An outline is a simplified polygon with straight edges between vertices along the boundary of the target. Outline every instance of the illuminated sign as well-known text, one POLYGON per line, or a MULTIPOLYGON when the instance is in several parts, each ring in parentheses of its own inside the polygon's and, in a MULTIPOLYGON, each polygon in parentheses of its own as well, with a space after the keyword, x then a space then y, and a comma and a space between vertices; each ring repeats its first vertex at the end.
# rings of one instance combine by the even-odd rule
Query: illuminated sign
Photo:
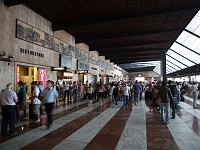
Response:
POLYGON ((52 66, 51 71, 67 71, 67 67, 53 67, 52 66))
POLYGON ((87 71, 77 71, 79 70, 75 71, 75 73, 80 74, 87 74, 89 72, 87 71))
POLYGON ((68 72, 64 72, 63 76, 66 77, 73 77, 73 73, 68 72))
POLYGON ((46 88, 46 69, 42 68, 39 68, 38 71, 39 77, 39 81, 42 81, 43 83, 44 88, 46 88))
POLYGON ((17 66, 17 84, 20 80, 20 77, 19 72, 20 68, 21 67, 17 66))

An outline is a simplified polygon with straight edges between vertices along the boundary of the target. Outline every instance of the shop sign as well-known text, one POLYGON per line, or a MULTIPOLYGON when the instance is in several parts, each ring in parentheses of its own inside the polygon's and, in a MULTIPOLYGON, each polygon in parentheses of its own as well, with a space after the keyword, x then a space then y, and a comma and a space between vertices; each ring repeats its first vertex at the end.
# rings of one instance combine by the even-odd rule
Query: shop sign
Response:
POLYGON ((39 81, 42 81, 43 83, 44 88, 46 88, 46 69, 42 68, 40 68, 38 69, 39 77, 39 81))
POLYGON ((89 72, 87 71, 77 71, 79 70, 75 71, 75 73, 80 74, 87 74, 89 72))
POLYGON ((73 73, 69 72, 64 72, 63 76, 66 77, 73 77, 73 73))
POLYGON ((23 53, 27 55, 30 55, 38 57, 44 58, 44 54, 42 53, 36 52, 32 50, 33 51, 26 49, 20 48, 20 53, 23 53))
POLYGON ((97 70, 97 68, 91 67, 91 69, 96 70, 97 70))
POLYGON ((53 67, 52 66, 51 71, 67 71, 67 67, 53 67))

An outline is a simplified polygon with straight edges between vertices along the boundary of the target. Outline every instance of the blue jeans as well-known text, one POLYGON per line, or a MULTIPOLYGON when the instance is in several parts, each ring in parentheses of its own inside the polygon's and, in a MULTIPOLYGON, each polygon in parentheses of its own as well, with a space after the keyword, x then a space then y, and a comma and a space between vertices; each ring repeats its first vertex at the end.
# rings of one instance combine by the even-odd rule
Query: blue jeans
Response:
POLYGON ((137 103, 139 101, 140 95, 141 94, 134 94, 134 99, 137 103))
POLYGON ((122 106, 127 107, 128 106, 128 102, 129 96, 123 95, 123 97, 124 105, 122 106))
POLYGON ((139 99, 141 102, 142 98, 142 92, 140 92, 140 97, 139 99))
POLYGON ((76 102, 77 102, 77 92, 73 92, 73 101, 76 102))
POLYGON ((161 115, 162 121, 167 122, 165 123, 170 123, 170 103, 161 103, 161 115))
POLYGON ((172 117, 176 118, 175 117, 176 113, 175 108, 175 104, 174 99, 171 99, 170 97, 170 106, 172 110, 172 117))
POLYGON ((114 96, 116 107, 118 104, 118 102, 119 96, 117 95, 114 96))
POLYGON ((72 102, 73 94, 73 92, 71 90, 69 96, 70 102, 72 102))

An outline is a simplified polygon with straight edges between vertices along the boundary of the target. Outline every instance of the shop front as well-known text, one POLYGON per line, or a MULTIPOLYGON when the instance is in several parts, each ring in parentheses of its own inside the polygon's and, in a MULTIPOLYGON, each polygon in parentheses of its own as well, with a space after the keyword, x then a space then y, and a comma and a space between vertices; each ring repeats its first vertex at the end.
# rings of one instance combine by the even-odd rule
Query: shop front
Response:
POLYGON ((67 55, 61 54, 60 53, 59 66, 60 67, 52 67, 51 71, 52 70, 53 71, 57 71, 57 82, 58 80, 59 84, 62 84, 64 82, 72 82, 72 79, 74 75, 73 74, 71 70, 72 66, 72 57, 67 55))
POLYGON ((78 75, 78 81, 82 83, 86 83, 87 80, 88 82, 88 71, 76 71, 76 72, 78 75))
POLYGON ((76 73, 78 74, 78 81, 82 83, 86 83, 87 80, 88 82, 88 78, 89 64, 88 63, 80 60, 77 60, 77 69, 76 73))
POLYGON ((46 68, 44 68, 36 66, 29 66, 18 64, 16 67, 16 83, 20 82, 18 81, 23 81, 27 87, 27 95, 30 96, 31 94, 31 82, 34 81, 41 81, 43 82, 43 86, 46 87, 46 68))
POLYGON ((55 67, 57 68, 53 67, 52 66, 52 71, 57 71, 57 82, 58 80, 59 84, 63 84, 63 82, 72 82, 73 74, 71 71, 67 71, 69 70, 65 67, 55 67))

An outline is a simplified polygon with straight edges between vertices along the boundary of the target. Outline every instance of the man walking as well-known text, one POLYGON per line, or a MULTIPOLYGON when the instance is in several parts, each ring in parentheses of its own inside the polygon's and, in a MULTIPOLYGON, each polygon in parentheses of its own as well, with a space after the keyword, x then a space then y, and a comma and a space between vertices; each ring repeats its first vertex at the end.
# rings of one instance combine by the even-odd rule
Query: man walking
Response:
POLYGON ((0 93, 0 97, 2 108, 2 122, 1 131, 1 135, 7 135, 5 134, 11 135, 15 134, 15 130, 16 114, 16 103, 18 102, 18 98, 16 93, 13 90, 13 85, 10 83, 6 85, 6 90, 5 90, 0 93), (11 132, 7 133, 7 127, 9 123, 9 127, 10 131, 11 132))
POLYGON ((126 108, 128 105, 128 101, 129 97, 130 89, 127 85, 127 83, 124 83, 124 85, 122 89, 123 93, 123 97, 124 103, 123 107, 126 108))
POLYGON ((133 88, 134 96, 135 105, 138 105, 138 103, 140 96, 140 92, 142 91, 142 87, 141 86, 136 79, 134 86, 133 84, 133 88))
POLYGON ((163 123, 170 124, 170 98, 173 98, 170 90, 167 86, 166 88, 166 82, 164 81, 163 80, 162 85, 159 89, 159 95, 161 98, 161 116, 163 123))
POLYGON ((70 93, 70 86, 69 82, 66 82, 65 86, 63 87, 65 88, 63 100, 65 103, 67 97, 67 103, 69 104, 70 99, 69 101, 70 93))
POLYGON ((44 90, 41 95, 42 99, 43 97, 43 102, 45 103, 47 116, 47 129, 49 129, 53 122, 52 117, 52 111, 55 104, 55 102, 58 107, 59 105, 58 94, 56 90, 53 88, 54 82, 50 80, 48 80, 47 83, 47 88, 45 89, 44 90))
POLYGON ((196 107, 196 103, 198 95, 198 89, 196 85, 195 86, 195 82, 194 81, 191 87, 191 94, 193 98, 193 109, 199 109, 196 107))

